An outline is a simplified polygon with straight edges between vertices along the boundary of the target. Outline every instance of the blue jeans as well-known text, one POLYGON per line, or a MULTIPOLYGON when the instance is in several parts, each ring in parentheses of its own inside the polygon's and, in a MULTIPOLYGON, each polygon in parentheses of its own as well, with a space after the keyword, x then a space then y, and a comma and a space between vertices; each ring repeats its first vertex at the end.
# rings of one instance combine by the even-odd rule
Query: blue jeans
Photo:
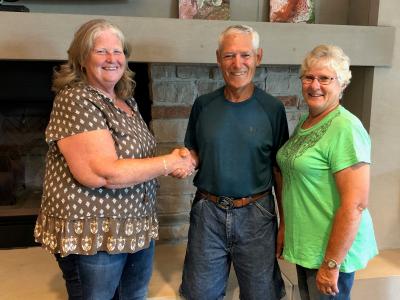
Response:
POLYGON ((56 258, 65 280, 68 294, 70 300, 107 300, 112 299, 117 300, 125 300, 129 299, 142 300, 146 299, 148 286, 151 277, 154 252, 154 242, 153 240, 148 248, 132 254, 127 253, 117 254, 109 254, 105 252, 99 252, 94 255, 69 255, 65 257, 55 254, 56 258))
POLYGON ((226 210, 219 208, 216 204, 197 195, 194 200, 190 215, 190 224, 187 248, 180 290, 181 296, 189 300, 216 300, 224 297, 231 264, 232 263, 236 273, 240 290, 240 299, 253 300, 267 299, 272 300, 279 299, 284 296, 284 285, 275 255, 277 221, 273 196, 268 195, 244 207, 226 210))
POLYGON ((339 293, 334 296, 326 295, 319 292, 316 285, 316 277, 318 270, 316 269, 310 269, 302 267, 303 266, 296 265, 300 295, 302 300, 350 300, 350 294, 352 286, 354 281, 354 277, 355 273, 345 273, 341 272, 339 273, 338 284, 339 293))

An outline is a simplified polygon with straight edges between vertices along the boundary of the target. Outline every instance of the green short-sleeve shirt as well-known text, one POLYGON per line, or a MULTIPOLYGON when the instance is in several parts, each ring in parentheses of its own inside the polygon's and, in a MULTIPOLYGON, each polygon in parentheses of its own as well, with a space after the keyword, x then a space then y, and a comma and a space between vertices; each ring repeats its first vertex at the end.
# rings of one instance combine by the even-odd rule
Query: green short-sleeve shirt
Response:
MULTIPOLYGON (((340 198, 335 182, 334 173, 361 162, 370 163, 370 157, 371 147, 370 138, 359 120, 341 105, 312 128, 304 129, 300 128, 307 116, 302 117, 292 136, 284 146, 278 151, 277 160, 282 172, 284 180, 283 197, 283 205, 285 220, 285 245, 283 254, 286 260, 308 268, 319 268, 323 260, 336 211, 340 204, 340 198)), ((365 267, 369 259, 377 254, 377 250, 372 221, 367 209, 363 211, 358 232, 352 245, 340 268, 341 272, 352 272, 365 267)))

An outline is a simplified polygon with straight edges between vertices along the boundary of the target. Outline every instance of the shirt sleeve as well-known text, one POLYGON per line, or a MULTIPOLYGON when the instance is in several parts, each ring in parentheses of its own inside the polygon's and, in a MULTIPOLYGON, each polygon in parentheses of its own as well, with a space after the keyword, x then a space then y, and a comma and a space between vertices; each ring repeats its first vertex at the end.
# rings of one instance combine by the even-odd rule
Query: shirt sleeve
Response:
POLYGON ((274 145, 275 145, 273 153, 274 165, 278 166, 277 162, 276 161, 276 155, 279 149, 285 144, 289 137, 288 130, 288 126, 285 108, 282 104, 280 104, 276 116, 275 122, 274 141, 274 145))
POLYGON ((371 142, 368 134, 360 122, 352 122, 348 120, 346 121, 342 121, 332 128, 336 133, 334 137, 331 137, 330 158, 331 168, 334 174, 339 171, 361 162, 371 163, 371 142))
POLYGON ((88 92, 86 92, 81 88, 68 88, 60 91, 56 96, 53 104, 53 108, 50 117, 49 123, 46 129, 45 136, 48 144, 70 136, 84 132, 104 129, 108 129, 104 116, 100 109, 92 102, 88 92))
POLYGON ((199 105, 198 101, 195 101, 192 107, 190 115, 186 132, 184 141, 185 147, 186 147, 191 150, 198 152, 198 147, 196 139, 196 125, 199 113, 200 113, 199 105))

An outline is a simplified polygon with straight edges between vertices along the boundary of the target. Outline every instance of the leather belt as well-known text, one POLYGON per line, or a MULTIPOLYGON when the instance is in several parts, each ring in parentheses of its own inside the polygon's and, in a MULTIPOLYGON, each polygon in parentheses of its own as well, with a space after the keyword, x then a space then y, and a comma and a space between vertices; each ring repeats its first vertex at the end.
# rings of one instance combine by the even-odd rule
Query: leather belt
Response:
POLYGON ((271 190, 264 191, 247 197, 238 198, 234 198, 225 196, 217 196, 210 193, 206 191, 198 189, 196 193, 213 202, 219 207, 226 210, 229 209, 240 208, 246 206, 251 203, 256 201, 265 196, 270 194, 271 190))

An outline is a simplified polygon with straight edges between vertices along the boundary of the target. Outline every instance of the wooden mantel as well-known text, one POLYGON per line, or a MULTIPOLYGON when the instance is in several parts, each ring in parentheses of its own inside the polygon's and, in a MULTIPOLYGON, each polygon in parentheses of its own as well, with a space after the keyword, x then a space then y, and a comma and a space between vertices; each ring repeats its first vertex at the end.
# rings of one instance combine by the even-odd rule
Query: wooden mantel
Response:
MULTIPOLYGON (((75 31, 81 24, 90 19, 97 18, 106 18, 121 27, 133 49, 133 53, 129 60, 140 62, 191 63, 215 63, 215 52, 218 34, 227 26, 239 22, 224 21, 181 20, 177 19, 104 16, 37 13, 26 13, 0 12, 0 59, 7 60, 21 59, 28 60, 65 60, 67 49, 75 31)), ((390 66, 392 62, 395 28, 380 26, 359 26, 308 24, 293 24, 258 22, 245 22, 260 33, 264 56, 262 64, 283 65, 292 65, 299 64, 307 52, 316 45, 323 43, 335 44, 341 46, 350 57, 353 65, 360 66, 390 66)))

